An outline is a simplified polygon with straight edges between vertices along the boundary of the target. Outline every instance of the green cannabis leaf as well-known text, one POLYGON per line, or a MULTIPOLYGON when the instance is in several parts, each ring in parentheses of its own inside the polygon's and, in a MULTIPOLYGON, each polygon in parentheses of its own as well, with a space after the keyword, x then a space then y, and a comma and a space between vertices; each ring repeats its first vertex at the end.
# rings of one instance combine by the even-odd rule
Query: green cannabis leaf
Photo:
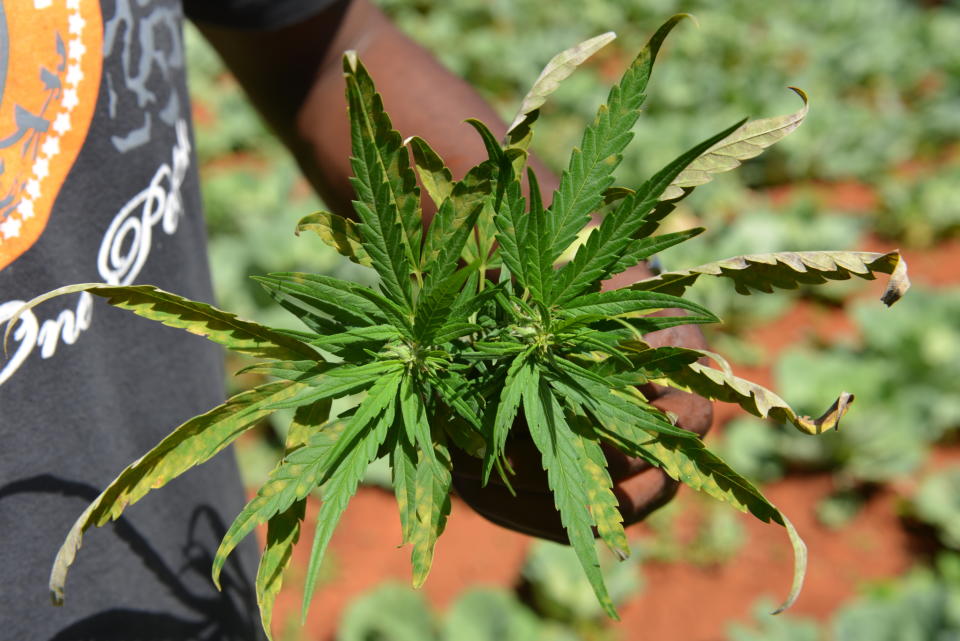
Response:
MULTIPOLYGON (((280 408, 296 409, 282 459, 226 532, 213 563, 214 582, 232 549, 258 525, 267 524, 267 541, 255 584, 263 625, 269 636, 273 605, 299 534, 307 496, 323 485, 323 496, 309 562, 303 608, 305 616, 329 540, 370 461, 389 456, 403 542, 410 543, 414 585, 423 584, 450 511, 454 447, 482 460, 484 484, 495 470, 509 487, 508 437, 529 438, 537 449, 564 529, 602 608, 614 619, 617 615, 599 567, 594 533, 621 559, 630 553, 601 443, 661 467, 668 475, 758 518, 785 527, 795 552, 794 584, 781 610, 797 598, 805 571, 806 549, 789 520, 753 485, 645 399, 637 386, 654 381, 734 403, 759 416, 776 416, 813 435, 837 426, 853 397, 844 393, 820 419, 798 416, 783 399, 758 385, 698 362, 707 353, 675 346, 653 348, 642 340, 644 333, 684 324, 718 322, 713 312, 682 297, 700 276, 726 276, 742 294, 884 273, 892 276, 883 302, 895 303, 910 286, 900 253, 796 252, 742 256, 649 278, 619 291, 601 291, 601 282, 642 262, 652 254, 697 236, 700 228, 653 236, 677 199, 781 139, 801 124, 808 106, 791 115, 733 125, 689 149, 639 186, 615 186, 613 174, 633 136, 659 47, 684 14, 664 23, 633 61, 585 131, 549 203, 544 200, 535 174, 525 164, 538 110, 559 82, 614 36, 605 33, 553 58, 523 103, 506 139, 499 143, 482 122, 468 121, 484 143, 488 157, 457 181, 425 139, 403 140, 393 127, 370 75, 352 51, 343 58, 352 141, 356 220, 321 211, 302 218, 296 231, 310 230, 349 259, 373 269, 380 279, 376 289, 313 273, 277 273, 255 278, 275 301, 304 323, 301 331, 273 329, 149 286, 73 285, 36 297, 21 312, 60 294, 86 291, 146 318, 198 334, 231 350, 264 359, 247 369, 274 379, 184 423, 119 475, 76 520, 56 558, 49 583, 53 600, 62 603, 66 575, 86 530, 117 518, 127 506, 218 452, 255 423, 280 408), (417 176, 438 210, 431 227, 423 230, 417 176), (608 213, 580 246, 572 250, 592 214, 605 205, 608 213), (361 394, 356 405, 331 419, 330 401, 361 394), (557 259, 569 253, 574 258, 560 268, 557 259), (676 316, 659 315, 664 308, 681 310, 676 316)), ((5 339, 20 319, 18 314, 9 321, 5 339)))

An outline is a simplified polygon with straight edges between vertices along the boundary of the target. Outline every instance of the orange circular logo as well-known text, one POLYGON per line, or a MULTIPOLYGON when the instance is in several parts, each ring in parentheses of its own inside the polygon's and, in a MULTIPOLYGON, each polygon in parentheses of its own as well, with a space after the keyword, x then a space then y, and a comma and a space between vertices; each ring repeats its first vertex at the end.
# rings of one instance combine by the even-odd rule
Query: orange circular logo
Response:
POLYGON ((103 28, 99 2, 95 0, 0 0, 0 271, 30 248, 43 233, 60 189, 85 140, 96 104, 101 76, 103 28))

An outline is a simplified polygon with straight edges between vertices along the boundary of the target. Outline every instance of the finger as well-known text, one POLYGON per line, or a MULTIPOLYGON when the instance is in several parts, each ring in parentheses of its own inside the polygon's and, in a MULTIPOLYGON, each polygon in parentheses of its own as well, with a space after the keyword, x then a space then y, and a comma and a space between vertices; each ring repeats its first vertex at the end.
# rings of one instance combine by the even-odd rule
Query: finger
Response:
POLYGON ((630 478, 644 471, 651 469, 651 465, 645 459, 628 456, 614 446, 607 443, 601 443, 601 447, 607 460, 607 468, 612 480, 615 482, 630 478))
POLYGON ((567 544, 568 540, 558 512, 555 507, 552 493, 518 491, 517 496, 512 495, 503 487, 492 483, 483 488, 478 481, 460 476, 453 479, 456 492, 475 511, 488 520, 498 525, 533 536, 567 544))
POLYGON ((628 526, 644 519, 651 513, 669 502, 678 491, 679 483, 668 476, 660 469, 652 468, 614 484, 613 491, 619 502, 619 508, 624 520, 624 525, 628 526))
MULTIPOLYGON (((685 325, 680 325, 644 334, 644 340, 654 348, 671 345, 697 349, 704 349, 708 347, 705 337, 699 327, 693 323, 685 325)), ((683 316, 688 315, 687 311, 676 308, 669 308, 653 312, 648 316, 660 317, 683 316)))
POLYGON ((677 417, 677 425, 701 436, 705 435, 711 426, 713 419, 713 406, 711 402, 699 396, 672 388, 655 385, 656 389, 649 403, 662 411, 673 413, 677 417))
MULTIPOLYGON (((548 492, 549 488, 546 474, 542 467, 540 453, 530 439, 515 438, 509 442, 505 454, 505 458, 515 473, 508 476, 509 483, 516 491, 548 492)), ((451 448, 451 454, 454 476, 480 483, 483 471, 483 461, 465 453, 457 448, 451 448)), ((489 485, 506 486, 495 468, 489 476, 489 485)))
MULTIPOLYGON (((501 526, 533 536, 567 544, 568 539, 550 493, 518 492, 517 496, 513 496, 503 487, 490 485, 482 488, 479 482, 461 477, 454 479, 454 485, 458 493, 471 508, 488 520, 501 526)), ((678 490, 679 484, 659 469, 649 469, 644 472, 614 484, 613 491, 618 500, 618 506, 626 526, 639 522, 670 501, 678 490)))

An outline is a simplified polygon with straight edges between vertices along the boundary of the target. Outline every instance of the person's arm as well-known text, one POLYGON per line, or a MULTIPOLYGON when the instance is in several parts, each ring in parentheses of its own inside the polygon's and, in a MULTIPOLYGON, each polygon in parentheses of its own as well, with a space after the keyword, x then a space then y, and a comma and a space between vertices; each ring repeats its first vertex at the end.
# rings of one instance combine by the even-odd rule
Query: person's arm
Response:
MULTIPOLYGON (((221 55, 260 112, 293 153, 305 175, 330 209, 343 216, 354 217, 350 202, 355 195, 349 182, 351 146, 342 64, 343 51, 354 49, 373 77, 394 126, 404 138, 417 134, 430 142, 457 179, 487 156, 481 139, 463 120, 476 117, 489 125, 496 136, 504 133, 507 126, 471 86, 441 65, 435 57, 400 31, 370 0, 341 1, 300 24, 273 31, 244 31, 197 23, 199 29, 221 55)), ((557 183, 554 175, 535 159, 531 163, 538 174, 544 193, 550 193, 557 183)), ((428 219, 433 211, 424 211, 428 219)))
MULTIPOLYGON (((368 0, 337 3, 312 18, 291 27, 270 31, 244 31, 198 24, 201 31, 216 48, 263 115, 295 155, 303 171, 329 207, 337 213, 352 217, 349 157, 351 153, 341 59, 344 50, 355 49, 376 82, 395 128, 405 137, 418 134, 430 143, 458 178, 487 155, 478 135, 462 121, 470 116, 488 123, 495 135, 501 135, 507 127, 474 89, 442 66, 431 54, 408 38, 368 0)), ((523 448, 531 444, 513 443, 511 453, 515 466, 531 483, 517 483, 520 496, 514 500, 501 485, 479 488, 475 460, 466 455, 456 456, 454 474, 457 491, 475 509, 489 519, 513 529, 556 540, 565 540, 537 453, 523 448)), ((626 523, 636 522, 670 499, 677 486, 658 470, 616 452, 607 451, 615 486, 626 523)), ((701 398, 675 391, 644 390, 654 396, 653 404, 679 416, 679 425, 702 434, 709 428, 712 416, 711 404, 701 398)), ((703 347, 703 337, 694 325, 668 329, 648 336, 651 343, 703 347)), ((533 159, 545 197, 549 195, 558 183, 556 176, 533 159)), ((635 271, 621 276, 636 280, 642 273, 635 271)))

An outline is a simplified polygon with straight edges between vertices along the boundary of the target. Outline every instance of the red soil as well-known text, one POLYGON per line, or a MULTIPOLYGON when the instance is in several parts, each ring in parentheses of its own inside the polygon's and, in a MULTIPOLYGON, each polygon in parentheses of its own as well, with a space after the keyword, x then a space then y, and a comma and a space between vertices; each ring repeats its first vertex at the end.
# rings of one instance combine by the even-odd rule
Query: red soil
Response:
MULTIPOLYGON (((732 621, 749 621, 757 599, 781 600, 789 589, 793 557, 783 529, 742 515, 747 539, 735 559, 712 568, 683 563, 646 563, 642 567, 646 588, 620 608, 622 622, 610 624, 624 641, 655 639, 659 641, 723 641, 725 627, 732 621)), ((896 494, 882 490, 843 531, 828 530, 816 520, 812 507, 833 489, 828 475, 789 479, 766 487, 767 496, 789 515, 809 546, 810 562, 805 589, 791 613, 826 620, 838 604, 855 595, 865 581, 898 575, 912 565, 910 541, 895 513, 896 494)), ((315 595, 304 638, 323 640, 333 639, 339 617, 351 599, 388 579, 409 582, 409 548, 398 548, 400 533, 393 496, 379 489, 362 488, 350 505, 328 551, 334 567, 315 595)), ((455 498, 449 527, 439 541, 433 570, 424 588, 430 602, 443 611, 462 591, 481 584, 513 588, 530 539, 488 523, 455 498)), ((313 533, 308 528, 296 553, 295 569, 278 601, 275 616, 277 633, 289 620, 299 618, 300 587, 313 533)), ((678 500, 688 504, 690 491, 684 490, 678 500)), ((644 535, 642 525, 631 534, 644 535)), ((316 516, 315 503, 308 517, 316 516)))
MULTIPOLYGON (((310 639, 323 640, 332 638, 343 609, 353 598, 387 580, 410 583, 410 546, 400 548, 401 534, 395 500, 393 494, 377 488, 362 487, 350 504, 331 541, 328 556, 334 561, 326 580, 316 592, 307 623, 310 639)), ((443 610, 464 589, 479 585, 513 586, 531 538, 490 524, 455 497, 447 527, 437 546, 432 570, 424 589, 431 603, 443 610)), ((308 561, 318 503, 313 501, 307 515, 307 526, 295 551, 293 576, 278 599, 275 611, 275 630, 279 632, 284 621, 299 617, 303 574, 308 561)))

